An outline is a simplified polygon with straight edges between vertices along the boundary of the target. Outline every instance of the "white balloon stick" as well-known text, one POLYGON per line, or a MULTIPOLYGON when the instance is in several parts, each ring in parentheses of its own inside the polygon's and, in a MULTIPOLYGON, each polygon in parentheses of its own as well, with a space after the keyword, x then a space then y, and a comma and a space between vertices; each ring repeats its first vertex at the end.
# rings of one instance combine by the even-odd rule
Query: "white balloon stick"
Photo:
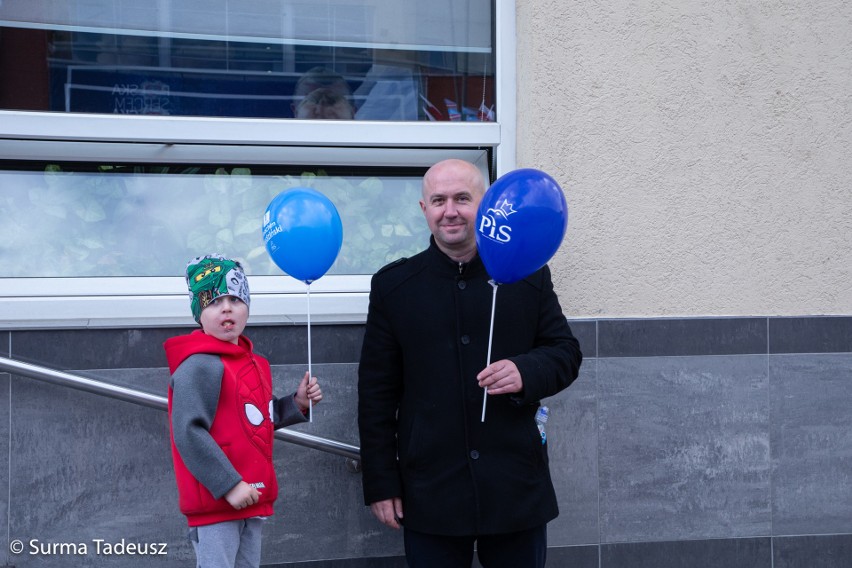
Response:
MULTIPOLYGON (((486 368, 491 362, 491 355, 493 336, 494 323, 495 319, 496 297, 498 285, 493 279, 488 281, 492 286, 493 290, 492 301, 492 305, 489 334, 487 355, 486 368)), ((488 387, 486 386, 484 392, 481 419, 481 423, 485 421, 486 405, 488 394, 488 387)))
MULTIPOLYGON (((306 390, 306 397, 308 387, 310 387, 312 376, 313 378, 312 369, 312 359, 311 336, 311 317, 310 294, 310 287, 311 281, 306 281, 307 287, 307 334, 308 356, 308 366, 309 378, 306 390)), ((311 424, 313 420, 312 411, 312 400, 308 396, 309 404, 309 421, 311 424)))

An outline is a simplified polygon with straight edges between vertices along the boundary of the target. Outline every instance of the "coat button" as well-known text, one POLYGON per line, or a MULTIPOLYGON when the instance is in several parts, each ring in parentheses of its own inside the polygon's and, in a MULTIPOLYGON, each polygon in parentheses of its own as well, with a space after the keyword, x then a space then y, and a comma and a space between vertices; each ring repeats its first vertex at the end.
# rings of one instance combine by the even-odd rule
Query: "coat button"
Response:
POLYGON ((458 282, 458 288, 462 290, 464 290, 466 287, 466 281, 462 280, 458 282))
POLYGON ((479 459, 480 455, 478 451, 476 450, 472 450, 470 453, 470 455, 471 459, 475 460, 479 459))
POLYGON ((470 343, 470 339, 468 335, 463 335, 461 338, 461 342, 463 345, 467 345, 470 343))

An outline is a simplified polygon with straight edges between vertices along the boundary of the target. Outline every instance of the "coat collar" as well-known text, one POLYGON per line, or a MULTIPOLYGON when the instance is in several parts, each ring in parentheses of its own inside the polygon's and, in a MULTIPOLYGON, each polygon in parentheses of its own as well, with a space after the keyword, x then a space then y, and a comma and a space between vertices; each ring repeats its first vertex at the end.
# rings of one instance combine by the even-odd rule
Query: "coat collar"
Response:
POLYGON ((474 276, 479 274, 485 271, 484 266, 478 253, 468 263, 460 263, 452 259, 442 251, 440 249, 435 242, 434 237, 430 237, 430 242, 429 247, 426 251, 430 266, 443 274, 474 276))

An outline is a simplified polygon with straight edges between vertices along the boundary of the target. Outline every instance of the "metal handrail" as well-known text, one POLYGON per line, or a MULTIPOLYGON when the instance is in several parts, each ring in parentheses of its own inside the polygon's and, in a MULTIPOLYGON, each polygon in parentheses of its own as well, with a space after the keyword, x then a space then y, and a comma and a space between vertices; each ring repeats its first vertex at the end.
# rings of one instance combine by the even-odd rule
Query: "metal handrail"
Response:
MULTIPOLYGON (((161 410, 168 410, 168 398, 120 386, 12 359, 0 357, 0 370, 24 376, 42 381, 124 401, 161 410)), ((360 464, 360 449, 356 446, 292 430, 282 429, 275 430, 275 438, 290 443, 346 457, 354 462, 351 469, 358 471, 360 464)))

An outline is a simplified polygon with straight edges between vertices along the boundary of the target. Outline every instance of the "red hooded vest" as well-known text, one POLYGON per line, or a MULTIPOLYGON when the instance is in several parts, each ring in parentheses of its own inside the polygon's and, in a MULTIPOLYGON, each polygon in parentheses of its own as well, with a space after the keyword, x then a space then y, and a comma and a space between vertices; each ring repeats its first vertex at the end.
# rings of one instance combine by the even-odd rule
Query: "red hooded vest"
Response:
MULTIPOLYGON (((277 497, 278 489, 272 458, 274 430, 271 417, 272 385, 270 365, 266 359, 252 352, 252 342, 242 335, 237 345, 225 342, 197 330, 190 334, 171 338, 164 344, 171 374, 190 356, 201 353, 219 355, 224 366, 219 399, 214 420, 209 430, 211 437, 215 440, 244 481, 257 487, 261 494, 259 503, 240 510, 234 509, 223 497, 217 499, 195 478, 184 464, 171 435, 171 444, 181 512, 187 516, 189 527, 258 516, 270 516, 273 512, 273 503, 277 497)), ((173 391, 170 385, 168 396, 168 411, 171 425, 173 391)))

